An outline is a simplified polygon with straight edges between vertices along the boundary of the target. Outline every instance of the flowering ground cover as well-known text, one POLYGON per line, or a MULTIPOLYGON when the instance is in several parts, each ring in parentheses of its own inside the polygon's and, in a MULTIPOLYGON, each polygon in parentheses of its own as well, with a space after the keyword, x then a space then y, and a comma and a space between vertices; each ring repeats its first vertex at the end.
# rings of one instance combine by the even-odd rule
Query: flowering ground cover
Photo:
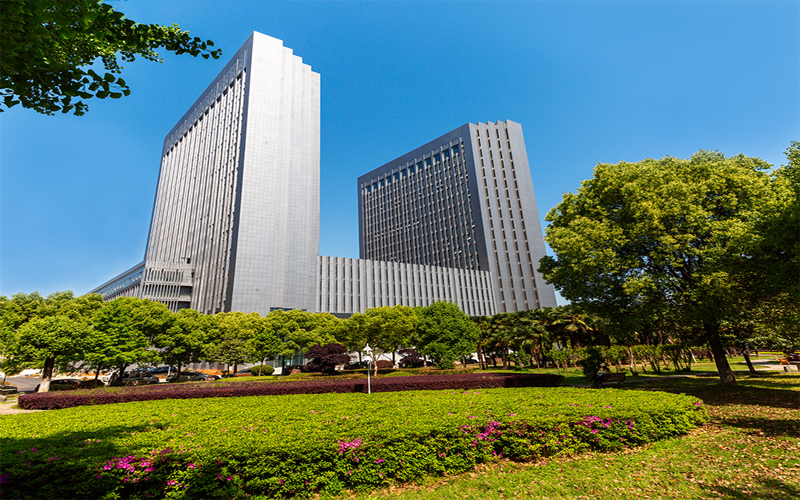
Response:
POLYGON ((706 424, 679 438, 665 440, 611 454, 590 452, 575 456, 521 462, 501 461, 479 466, 473 471, 461 475, 430 479, 424 484, 390 488, 367 493, 352 493, 344 496, 349 500, 494 500, 517 498, 534 500, 589 499, 714 499, 735 500, 800 498, 800 374, 775 373, 739 378, 738 387, 721 387, 715 378, 660 380, 621 389, 621 393, 655 390, 689 394, 703 399, 710 418, 706 424))
POLYGON ((344 490, 365 490, 422 480, 425 476, 453 474, 473 469, 476 465, 506 459, 529 461, 542 457, 622 450, 689 432, 707 418, 703 403, 697 397, 662 393, 564 388, 493 389, 397 392, 366 395, 357 393, 151 401, 71 408, 62 410, 0 417, 0 450, 3 456, 2 487, 3 498, 225 498, 283 498, 338 495, 344 490))

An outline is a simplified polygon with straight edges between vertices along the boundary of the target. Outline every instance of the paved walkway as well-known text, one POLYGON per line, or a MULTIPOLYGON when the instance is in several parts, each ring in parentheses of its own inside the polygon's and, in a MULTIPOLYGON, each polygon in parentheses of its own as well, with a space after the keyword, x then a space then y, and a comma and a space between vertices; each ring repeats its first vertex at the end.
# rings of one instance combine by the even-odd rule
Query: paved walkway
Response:
POLYGON ((42 410, 29 410, 17 408, 12 408, 17 404, 16 400, 11 402, 0 403, 0 416, 5 415, 17 414, 37 412, 42 410))

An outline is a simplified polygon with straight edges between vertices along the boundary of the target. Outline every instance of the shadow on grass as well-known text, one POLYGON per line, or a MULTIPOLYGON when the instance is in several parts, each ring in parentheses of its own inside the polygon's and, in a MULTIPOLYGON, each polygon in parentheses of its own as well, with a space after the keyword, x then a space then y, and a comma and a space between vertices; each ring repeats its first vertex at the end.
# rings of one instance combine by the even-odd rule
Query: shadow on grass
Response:
POLYGON ((627 390, 646 390, 688 394, 702 399, 707 405, 714 406, 739 405, 753 405, 787 409, 800 409, 800 377, 782 378, 778 375, 760 375, 752 377, 739 377, 737 386, 722 386, 718 380, 707 378, 680 378, 645 381, 623 388, 627 390))
POLYGON ((114 458, 128 454, 129 450, 122 444, 114 445, 112 441, 120 442, 118 438, 126 434, 157 431, 163 428, 158 425, 127 425, 121 424, 102 428, 84 431, 65 431, 44 437, 33 435, 24 438, 4 436, 0 448, 3 458, 3 497, 14 498, 96 498, 102 495, 104 484, 96 476, 104 463, 114 458), (91 492, 83 491, 87 484, 98 490, 91 492))
POLYGON ((791 437, 800 438, 800 422, 796 419, 774 419, 755 417, 736 417, 720 419, 720 423, 726 426, 735 427, 745 430, 747 434, 756 436, 779 437, 791 437))
POLYGON ((713 489, 721 495, 717 498, 736 500, 742 499, 765 500, 800 498, 800 488, 796 484, 788 483, 778 479, 762 478, 752 478, 753 483, 761 483, 762 489, 755 486, 744 490, 740 489, 722 486, 715 486, 713 489), (757 489, 761 491, 753 491, 757 489))

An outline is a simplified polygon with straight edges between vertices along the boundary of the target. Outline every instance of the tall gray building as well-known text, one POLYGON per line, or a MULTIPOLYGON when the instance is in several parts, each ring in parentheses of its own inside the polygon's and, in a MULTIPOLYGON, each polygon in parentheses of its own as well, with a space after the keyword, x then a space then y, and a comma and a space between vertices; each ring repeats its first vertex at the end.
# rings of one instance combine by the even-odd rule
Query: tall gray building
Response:
POLYGON ((358 178, 360 254, 361 259, 429 265, 491 272, 495 302, 498 313, 557 306, 554 290, 538 272, 538 261, 546 254, 522 130, 518 123, 507 121, 494 123, 467 124, 363 176, 358 178))
POLYGON ((149 298, 167 303, 173 309, 190 307, 204 313, 239 311, 266 313, 275 308, 297 308, 313 311, 317 303, 317 268, 319 232, 320 77, 278 39, 254 32, 165 138, 157 190, 144 262, 96 289, 108 299, 125 295, 149 298))
POLYGON ((320 77, 278 40, 255 32, 166 136, 163 144, 160 173, 144 261, 93 290, 108 300, 127 295, 162 301, 173 310, 189 307, 206 314, 233 311, 268 313, 279 308, 333 313, 343 317, 372 307, 397 305, 425 306, 438 299, 452 302, 472 316, 556 305, 553 291, 534 270, 544 250, 521 127, 513 122, 464 126, 359 179, 361 260, 319 256, 319 229, 320 77))

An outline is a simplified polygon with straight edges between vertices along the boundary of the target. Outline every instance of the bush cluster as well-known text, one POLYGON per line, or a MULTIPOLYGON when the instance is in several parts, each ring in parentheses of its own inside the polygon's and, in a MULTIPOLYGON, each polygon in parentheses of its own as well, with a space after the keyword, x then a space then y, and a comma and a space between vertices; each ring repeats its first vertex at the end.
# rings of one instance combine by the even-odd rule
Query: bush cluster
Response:
POLYGON ((272 375, 275 369, 272 365, 256 365, 249 368, 248 369, 253 375, 258 376, 260 371, 260 376, 265 376, 272 375))
POLYGON ((0 432, 0 450, 3 456, 3 494, 10 499, 35 498, 97 499, 102 498, 302 498, 320 494, 324 497, 349 489, 362 490, 419 479, 423 476, 458 473, 499 457, 519 460, 589 451, 612 451, 685 433, 707 418, 701 402, 694 397, 662 393, 562 388, 518 388, 405 392, 401 393, 300 395, 271 398, 256 397, 157 401, 61 410, 55 420, 51 414, 37 413, 4 419, 0 432))
MULTIPOLYGON (((363 379, 346 379, 342 380, 323 380, 288 382, 250 382, 232 383, 218 382, 162 385, 86 391, 25 394, 19 397, 19 404, 21 408, 47 410, 68 408, 77 406, 171 399, 183 399, 228 397, 367 392, 367 381, 363 379)), ((422 390, 473 389, 499 387, 549 387, 559 385, 563 379, 560 375, 540 374, 470 373, 472 374, 393 377, 386 379, 378 378, 371 382, 372 392, 390 392, 422 390)))

